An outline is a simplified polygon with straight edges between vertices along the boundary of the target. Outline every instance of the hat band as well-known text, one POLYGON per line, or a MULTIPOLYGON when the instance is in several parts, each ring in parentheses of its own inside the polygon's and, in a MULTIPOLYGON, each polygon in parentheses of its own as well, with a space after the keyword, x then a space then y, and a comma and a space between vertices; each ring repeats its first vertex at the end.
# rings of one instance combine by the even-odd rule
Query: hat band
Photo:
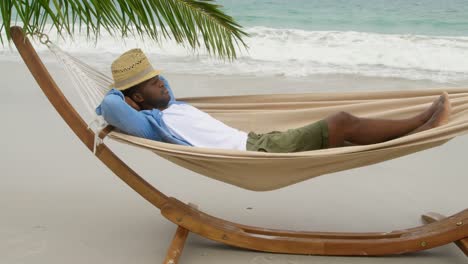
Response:
POLYGON ((114 86, 117 88, 119 87, 123 87, 134 83, 145 76, 146 75, 155 70, 151 67, 147 67, 146 69, 128 78, 114 82, 114 86))

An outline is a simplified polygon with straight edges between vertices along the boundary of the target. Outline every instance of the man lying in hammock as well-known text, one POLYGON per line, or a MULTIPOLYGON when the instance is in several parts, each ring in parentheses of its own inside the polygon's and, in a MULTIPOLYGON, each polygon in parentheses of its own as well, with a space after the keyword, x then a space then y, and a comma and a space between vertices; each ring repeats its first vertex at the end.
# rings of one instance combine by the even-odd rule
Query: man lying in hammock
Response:
POLYGON ((448 122, 451 108, 448 96, 445 92, 438 98, 424 111, 417 115, 407 119, 395 120, 360 118, 346 112, 340 112, 300 128, 292 128, 286 131, 272 131, 268 133, 258 134, 252 131, 246 132, 229 126, 187 103, 176 100, 168 83, 163 77, 159 75, 160 71, 154 70, 144 53, 139 49, 133 49, 123 54, 113 62, 111 68, 114 81, 114 88, 106 95, 101 104, 96 110, 107 122, 125 133, 135 136, 170 143, 190 146, 254 151, 275 152, 295 152, 344 146, 347 142, 353 144, 374 144, 433 128, 448 122))

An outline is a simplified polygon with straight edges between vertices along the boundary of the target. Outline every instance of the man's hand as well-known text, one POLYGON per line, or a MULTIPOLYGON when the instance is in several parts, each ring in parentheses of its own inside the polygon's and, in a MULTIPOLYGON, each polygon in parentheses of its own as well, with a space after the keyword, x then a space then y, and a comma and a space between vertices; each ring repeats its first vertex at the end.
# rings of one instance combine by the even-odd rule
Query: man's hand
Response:
POLYGON ((141 110, 137 103, 136 103, 129 97, 125 96, 125 102, 131 106, 133 108, 138 111, 140 111, 141 110))

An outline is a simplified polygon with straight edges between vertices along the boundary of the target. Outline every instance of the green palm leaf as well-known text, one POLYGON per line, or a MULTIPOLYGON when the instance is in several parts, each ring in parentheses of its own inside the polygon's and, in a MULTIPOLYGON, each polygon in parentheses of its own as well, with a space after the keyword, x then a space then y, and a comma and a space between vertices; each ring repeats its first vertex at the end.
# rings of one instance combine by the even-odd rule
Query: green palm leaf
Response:
POLYGON ((203 46, 207 49, 209 53, 224 58, 232 59, 236 57, 236 48, 248 48, 242 38, 248 35, 234 19, 222 11, 220 6, 212 0, 0 0, 0 7, 1 22, 0 29, 0 40, 4 45, 5 39, 1 36, 5 33, 7 41, 11 40, 9 29, 13 24, 22 23, 25 33, 42 32, 54 28, 60 36, 68 35, 73 37, 77 27, 81 32, 81 26, 85 26, 88 39, 92 38, 97 41, 101 31, 106 31, 113 36, 120 37, 137 36, 143 39, 148 37, 158 42, 162 39, 173 39, 180 44, 195 50, 203 46))

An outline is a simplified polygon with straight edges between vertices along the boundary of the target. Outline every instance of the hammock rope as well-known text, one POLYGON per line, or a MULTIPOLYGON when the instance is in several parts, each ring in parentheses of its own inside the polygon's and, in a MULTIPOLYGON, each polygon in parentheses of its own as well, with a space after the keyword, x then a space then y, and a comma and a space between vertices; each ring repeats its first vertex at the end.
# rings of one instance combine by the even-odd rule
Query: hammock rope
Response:
POLYGON ((72 86, 84 104, 88 112, 92 118, 87 122, 88 128, 92 130, 95 135, 93 147, 93 152, 95 155, 97 146, 103 143, 102 139, 99 137, 99 133, 108 125, 103 118, 95 113, 95 109, 100 103, 110 88, 109 87, 112 82, 111 78, 75 57, 59 48, 59 47, 49 40, 49 38, 45 33, 35 32, 34 35, 36 35, 41 43, 47 46, 48 48, 62 66, 72 84, 72 86))

